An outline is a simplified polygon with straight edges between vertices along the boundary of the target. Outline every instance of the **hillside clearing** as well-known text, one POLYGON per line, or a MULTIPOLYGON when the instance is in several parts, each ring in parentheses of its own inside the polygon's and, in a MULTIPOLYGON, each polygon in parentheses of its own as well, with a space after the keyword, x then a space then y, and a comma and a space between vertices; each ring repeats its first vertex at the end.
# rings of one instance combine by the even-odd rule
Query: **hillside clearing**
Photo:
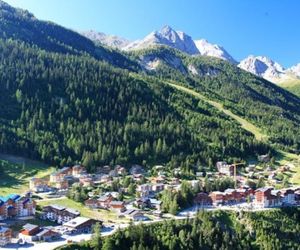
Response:
POLYGON ((238 122, 241 126, 243 128, 249 132, 253 134, 258 141, 267 140, 268 136, 262 133, 261 129, 257 127, 253 124, 243 118, 240 117, 229 110, 225 109, 222 104, 215 101, 209 100, 208 98, 201 94, 195 91, 180 85, 168 82, 164 82, 166 83, 174 88, 185 92, 192 95, 197 98, 202 100, 208 103, 219 110, 232 118, 238 122))
POLYGON ((125 219, 121 220, 117 218, 117 214, 111 211, 102 209, 91 209, 80 203, 67 198, 63 198, 61 199, 38 200, 37 203, 39 206, 56 205, 64 206, 70 208, 74 209, 80 212, 82 216, 101 220, 106 222, 110 221, 114 221, 118 222, 119 221, 123 221, 124 223, 125 219))
POLYGON ((11 155, 0 154, 0 165, 1 169, 0 180, 1 183, 0 188, 0 196, 4 196, 13 193, 17 193, 21 194, 25 192, 25 191, 29 189, 29 180, 33 177, 45 177, 50 175, 54 171, 54 167, 47 167, 47 165, 43 163, 25 158, 11 155))

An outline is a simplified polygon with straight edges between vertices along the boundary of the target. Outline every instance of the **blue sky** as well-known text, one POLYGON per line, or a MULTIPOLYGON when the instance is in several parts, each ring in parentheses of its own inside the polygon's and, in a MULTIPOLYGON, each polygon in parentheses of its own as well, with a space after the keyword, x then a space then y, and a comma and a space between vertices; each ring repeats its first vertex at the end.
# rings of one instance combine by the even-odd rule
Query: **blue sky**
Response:
POLYGON ((50 20, 67 27, 78 30, 87 30, 91 29, 121 36, 132 40, 141 38, 154 30, 158 29, 167 24, 175 29, 184 31, 195 39, 204 38, 211 42, 222 45, 230 54, 239 61, 250 54, 259 55, 265 55, 280 63, 286 68, 300 62, 300 0, 294 0, 41 0, 3 0, 12 5, 27 9, 41 19, 50 20))

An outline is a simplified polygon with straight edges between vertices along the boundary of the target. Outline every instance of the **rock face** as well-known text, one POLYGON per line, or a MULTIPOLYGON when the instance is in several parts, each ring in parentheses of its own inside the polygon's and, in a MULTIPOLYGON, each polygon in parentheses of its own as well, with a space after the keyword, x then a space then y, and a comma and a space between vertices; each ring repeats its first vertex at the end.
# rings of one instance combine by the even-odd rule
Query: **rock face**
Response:
POLYGON ((91 31, 86 31, 80 32, 82 35, 86 37, 95 42, 97 42, 101 44, 115 48, 121 49, 128 45, 130 42, 130 41, 124 38, 119 37, 114 35, 108 35, 104 33, 100 32, 95 32, 97 31, 89 30, 91 31))
POLYGON ((235 64, 237 63, 235 59, 222 47, 216 44, 212 44, 207 41, 208 40, 202 39, 200 40, 196 40, 194 41, 200 54, 204 56, 209 56, 216 57, 221 59, 226 60, 230 62, 235 64))
POLYGON ((275 83, 283 83, 287 81, 298 79, 300 78, 300 63, 288 69, 284 69, 280 64, 274 61, 267 57, 263 56, 256 56, 250 55, 245 59, 240 62, 238 66, 239 67, 249 72, 275 83))
POLYGON ((298 63, 298 64, 288 69, 287 72, 292 74, 297 77, 300 78, 300 63, 298 63))
POLYGON ((192 55, 195 54, 199 54, 199 52, 192 38, 183 32, 174 30, 169 26, 165 26, 159 31, 155 31, 146 36, 144 39, 136 41, 130 44, 123 49, 125 50, 129 50, 142 49, 150 47, 154 45, 166 45, 192 55))
POLYGON ((252 55, 250 56, 240 62, 238 66, 239 67, 249 72, 273 82, 283 79, 286 77, 286 72, 284 68, 279 64, 264 56, 258 56, 256 57, 252 55))

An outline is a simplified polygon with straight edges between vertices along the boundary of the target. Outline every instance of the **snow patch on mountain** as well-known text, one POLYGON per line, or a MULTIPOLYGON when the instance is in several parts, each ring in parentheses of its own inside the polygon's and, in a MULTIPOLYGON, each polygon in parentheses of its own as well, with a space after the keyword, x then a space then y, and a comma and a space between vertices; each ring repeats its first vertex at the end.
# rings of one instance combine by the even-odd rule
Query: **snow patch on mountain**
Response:
POLYGON ((229 61, 230 62, 235 64, 237 63, 235 59, 222 47, 216 44, 212 44, 207 41, 208 40, 202 39, 200 40, 195 40, 196 47, 198 48, 199 52, 202 56, 210 56, 218 58, 229 61))

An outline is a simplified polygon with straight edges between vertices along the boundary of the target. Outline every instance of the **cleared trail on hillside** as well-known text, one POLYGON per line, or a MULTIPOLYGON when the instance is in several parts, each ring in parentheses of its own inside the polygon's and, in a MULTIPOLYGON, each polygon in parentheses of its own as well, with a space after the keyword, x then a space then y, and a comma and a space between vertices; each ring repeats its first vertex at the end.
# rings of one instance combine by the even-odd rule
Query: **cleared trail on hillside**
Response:
POLYGON ((220 103, 209 99, 205 96, 195 91, 181 85, 165 81, 165 83, 172 87, 176 89, 187 93, 210 104, 211 105, 232 118, 238 122, 241 126, 243 128, 253 134, 257 140, 262 141, 262 140, 266 140, 268 136, 262 133, 261 129, 256 126, 243 118, 235 114, 231 111, 223 107, 223 104, 220 103))

